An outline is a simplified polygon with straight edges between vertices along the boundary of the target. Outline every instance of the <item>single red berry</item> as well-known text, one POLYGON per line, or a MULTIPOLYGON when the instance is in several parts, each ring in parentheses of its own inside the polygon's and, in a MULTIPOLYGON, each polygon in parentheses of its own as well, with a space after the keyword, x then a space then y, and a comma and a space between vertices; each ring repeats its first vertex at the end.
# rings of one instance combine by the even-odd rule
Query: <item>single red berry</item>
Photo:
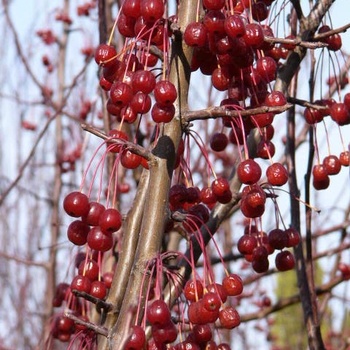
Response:
POLYGON ((312 170, 313 178, 313 185, 316 190, 322 190, 328 188, 330 181, 327 171, 324 165, 322 164, 318 164, 314 166, 312 170))
POLYGON ((124 168, 125 167, 127 169, 136 169, 141 163, 142 157, 134 153, 127 149, 121 153, 120 161, 124 168))
POLYGON ((104 252, 110 250, 113 246, 113 236, 111 235, 107 235, 102 232, 99 226, 96 226, 91 229, 88 235, 87 240, 88 245, 91 249, 104 252))
POLYGON ((169 123, 173 118, 175 114, 175 108, 173 104, 163 105, 164 104, 155 103, 152 108, 151 113, 152 118, 154 122, 159 123, 169 123))
POLYGON ((274 249, 278 249, 280 250, 288 246, 288 236, 285 231, 277 228, 272 230, 271 230, 268 235, 268 241, 269 245, 273 247, 274 249))
POLYGON ((280 271, 285 271, 293 269, 295 265, 295 260, 294 256, 290 251, 286 250, 284 251, 282 251, 276 255, 275 262, 276 268, 280 271))
POLYGON ((76 191, 77 192, 72 192, 68 194, 65 198, 63 202, 63 207, 67 214, 73 217, 78 217, 83 216, 87 214, 89 210, 89 201, 88 197, 84 194, 80 192, 76 191))
POLYGON ((174 84, 167 80, 161 80, 156 83, 156 85, 154 89, 154 96, 157 103, 161 106, 167 106, 172 105, 175 101, 177 97, 177 91, 174 85, 174 84))
POLYGON ((98 226, 99 222, 100 215, 105 211, 105 207, 101 203, 95 202, 90 202, 89 205, 89 212, 84 216, 82 216, 82 221, 88 225, 93 226, 98 226))
POLYGON ((132 332, 130 337, 126 344, 125 345, 125 350, 143 350, 146 342, 146 338, 145 331, 141 326, 135 325, 132 328, 132 332))
POLYGON ((74 220, 69 226, 67 230, 67 236, 69 240, 69 241, 78 246, 81 246, 86 244, 87 240, 87 236, 90 230, 90 226, 85 223, 79 220, 74 220))
POLYGON ((202 283, 198 280, 190 280, 186 282, 183 292, 185 296, 185 298, 189 301, 194 302, 202 298, 203 296, 203 287, 202 283))
POLYGON ((147 319, 151 325, 165 325, 169 323, 171 319, 171 315, 170 312, 168 305, 162 300, 155 300, 152 304, 147 307, 147 319))
POLYGON ((232 329, 240 325, 240 317, 236 309, 230 306, 228 306, 220 310, 219 317, 220 323, 222 327, 228 329, 232 329))
POLYGON ((120 213, 117 209, 111 208, 109 208, 104 211, 101 215, 99 221, 99 225, 102 232, 107 235, 117 231, 120 229, 122 222, 122 217, 120 213))
POLYGON ((341 169, 341 163, 338 157, 334 155, 328 155, 330 156, 326 156, 323 160, 323 164, 326 170, 328 175, 335 175, 339 173, 341 169))
POLYGON ((237 243, 237 248, 240 253, 244 255, 252 254, 252 253, 254 249, 257 245, 258 243, 256 237, 252 235, 248 234, 241 236, 237 243))
POLYGON ((245 23, 243 19, 240 15, 236 14, 234 14, 226 17, 224 23, 224 28, 227 35, 232 38, 242 37, 245 33, 245 23))
POLYGON ((350 152, 348 151, 343 151, 342 153, 341 151, 339 158, 341 165, 346 167, 350 166, 350 152))
POLYGON ((106 67, 113 65, 117 55, 116 49, 112 46, 105 44, 100 44, 97 48, 95 52, 95 60, 97 64, 106 67))
POLYGON ((210 146, 213 151, 218 152, 225 150, 225 149, 228 144, 228 137, 223 133, 214 133, 211 137, 210 142, 210 146))
POLYGON ((79 264, 78 273, 80 275, 88 277, 90 281, 94 281, 98 279, 99 273, 99 267, 97 263, 97 262, 92 259, 90 259, 86 261, 84 260, 79 264))
POLYGON ((199 22, 190 22, 192 23, 188 24, 185 30, 184 35, 183 37, 185 42, 188 46, 195 47, 203 47, 206 45, 207 41, 207 29, 203 23, 199 22))
POLYGON ((350 114, 349 110, 344 103, 334 103, 331 107, 330 114, 331 118, 339 125, 341 126, 346 125, 350 123, 350 114))
POLYGON ((260 165, 252 159, 248 159, 243 161, 238 165, 237 170, 237 174, 240 181, 245 184, 253 184, 259 181, 262 172, 261 169, 260 165))
POLYGON ((156 80, 154 75, 151 71, 145 70, 136 70, 132 76, 131 82, 133 91, 134 93, 140 91, 144 93, 144 94, 148 94, 152 92, 154 89, 156 85, 156 80))
POLYGON ((290 248, 291 247, 295 247, 299 244, 301 239, 300 237, 300 233, 295 229, 291 227, 292 228, 287 229, 285 232, 288 238, 288 242, 286 246, 286 247, 290 248))
POLYGON ((208 324, 200 325, 199 326, 198 324, 194 326, 192 331, 195 342, 201 344, 206 343, 212 339, 212 332, 210 327, 208 324))
POLYGON ((91 282, 89 278, 85 276, 78 275, 74 277, 71 283, 71 290, 76 290, 82 292, 89 293, 90 291, 91 286, 91 282))
POLYGON ((289 176, 287 169, 280 163, 277 162, 272 164, 267 168, 266 173, 267 179, 270 185, 275 186, 281 186, 287 183, 289 176))
POLYGON ((91 286, 89 294, 97 298, 102 300, 105 299, 105 298, 107 294, 107 288, 104 282, 102 281, 96 280, 91 283, 91 286))
POLYGON ((208 292, 203 296, 202 300, 204 308, 209 311, 217 311, 220 309, 221 305, 221 300, 219 294, 215 292, 208 292))
POLYGON ((231 296, 235 296, 240 295, 243 291, 243 283, 241 278, 239 275, 231 273, 230 275, 225 276, 222 282, 223 287, 228 295, 231 296))
POLYGON ((142 0, 140 4, 140 15, 148 22, 154 22, 163 17, 164 9, 165 9, 163 0, 142 0))

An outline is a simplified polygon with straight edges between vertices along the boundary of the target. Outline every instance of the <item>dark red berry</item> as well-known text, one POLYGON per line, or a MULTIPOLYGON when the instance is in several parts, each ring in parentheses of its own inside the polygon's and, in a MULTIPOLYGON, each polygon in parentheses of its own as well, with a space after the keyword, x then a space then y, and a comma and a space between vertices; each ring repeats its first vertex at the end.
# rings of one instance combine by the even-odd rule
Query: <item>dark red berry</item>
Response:
POLYGON ((80 192, 76 191, 78 192, 72 192, 68 194, 65 198, 63 202, 63 207, 67 214, 73 217, 79 217, 83 216, 87 214, 89 210, 89 201, 88 197, 84 194, 80 192))

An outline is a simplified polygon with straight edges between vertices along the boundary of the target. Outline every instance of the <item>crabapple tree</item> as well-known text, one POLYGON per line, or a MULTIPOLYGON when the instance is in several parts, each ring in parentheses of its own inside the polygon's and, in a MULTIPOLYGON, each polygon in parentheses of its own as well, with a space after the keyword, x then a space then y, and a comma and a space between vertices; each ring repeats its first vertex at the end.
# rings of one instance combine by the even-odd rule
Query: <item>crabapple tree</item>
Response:
MULTIPOLYGON (((44 239, 35 235, 24 259, 14 253, 24 244, 9 242, 12 252, 1 250, 6 263, 21 265, 30 288, 35 288, 32 267, 41 268, 41 298, 35 298, 42 312, 36 336, 43 348, 52 349, 216 349, 253 348, 258 344, 288 350, 286 339, 274 334, 273 322, 290 306, 300 305, 293 322, 299 322, 310 349, 332 349, 349 346, 349 334, 341 331, 349 304, 348 282, 350 275, 347 229, 349 221, 349 187, 346 181, 350 163, 349 155, 350 94, 347 90, 350 60, 342 44, 350 23, 335 23, 330 13, 342 0, 310 0, 306 6, 298 0, 162 0, 80 1, 78 5, 65 0, 48 17, 53 23, 35 31, 41 48, 40 67, 26 51, 11 14, 11 4, 2 1, 6 25, 13 37, 14 51, 29 86, 34 86, 41 98, 38 103, 33 96, 4 90, 2 99, 12 99, 24 110, 20 125, 23 131, 35 135, 16 151, 25 153, 13 179, 9 178, 2 192, 0 202, 8 209, 35 210, 35 228, 43 224, 39 209, 44 208, 51 225, 44 239), (280 285, 285 273, 298 288, 283 295, 280 285), (31 208, 16 202, 23 191, 30 198, 31 208), (43 114, 34 124, 26 108, 43 114), (330 314, 338 315, 337 322, 323 326, 330 314), (45 188, 33 192, 41 178, 45 178, 45 188), (86 46, 76 48, 82 37, 86 46), (278 280, 278 293, 272 286, 278 280), (342 292, 343 306, 338 302, 342 292), (30 152, 23 152, 31 144, 30 152)), ((23 225, 11 215, 6 222, 8 227, 23 225)), ((23 220, 30 222, 32 214, 27 212, 23 220)))

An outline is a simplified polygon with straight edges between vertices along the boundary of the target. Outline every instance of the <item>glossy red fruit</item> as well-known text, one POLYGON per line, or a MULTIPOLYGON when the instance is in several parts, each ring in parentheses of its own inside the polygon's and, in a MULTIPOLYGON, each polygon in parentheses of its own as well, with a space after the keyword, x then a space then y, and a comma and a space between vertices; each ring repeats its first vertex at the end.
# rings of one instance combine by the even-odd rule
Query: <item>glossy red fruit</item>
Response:
POLYGON ((240 15, 234 14, 226 17, 224 23, 224 28, 227 35, 232 38, 241 37, 245 34, 245 23, 243 19, 240 15))
POLYGON ((136 18, 140 16, 140 6, 141 0, 124 0, 124 2, 122 8, 123 13, 127 16, 133 17, 136 18))
POLYGON ((294 256, 290 251, 286 250, 281 252, 276 255, 275 262, 276 268, 280 271, 285 271, 293 269, 295 265, 295 260, 294 256))
POLYGON ((225 276, 222 282, 223 287, 228 295, 231 296, 235 296, 240 295, 243 291, 243 283, 241 278, 239 275, 231 273, 230 275, 225 276))
POLYGON ((131 81, 132 89, 134 93, 140 91, 145 94, 147 94, 151 93, 154 89, 156 85, 156 80, 154 75, 151 71, 145 70, 136 70, 132 76, 131 81))
POLYGON ((131 86, 128 84, 124 82, 118 80, 113 83, 110 90, 110 98, 113 103, 119 107, 123 107, 127 105, 127 104, 131 102, 133 96, 133 92, 131 86))
POLYGON ((96 261, 92 259, 90 259, 86 261, 84 260, 80 262, 78 269, 78 274, 84 276, 88 277, 90 281, 94 281, 98 279, 99 273, 99 267, 96 261))
POLYGON ((134 95, 130 103, 130 106, 135 113, 137 113, 144 114, 149 112, 151 108, 151 104, 152 104, 150 96, 146 94, 139 91, 135 94, 134 95))
POLYGON ((261 22, 265 20, 268 16, 269 15, 269 11, 266 5, 263 1, 257 1, 253 3, 252 2, 252 7, 251 11, 253 19, 256 21, 261 22))
MULTIPOLYGON (((265 210, 265 205, 263 204, 258 205, 254 204, 254 207, 251 203, 250 196, 243 196, 240 202, 240 209, 243 215, 248 218, 254 218, 261 217, 263 214, 265 210)), ((253 194, 254 196, 257 194, 253 194)))
POLYGON ((89 293, 90 291, 91 286, 91 282, 88 277, 79 275, 78 275, 74 277, 71 283, 71 290, 76 290, 82 292, 89 293))
POLYGON ((253 184, 259 181, 260 178, 262 173, 260 165, 252 159, 248 159, 243 161, 238 165, 237 170, 237 174, 240 181, 245 184, 253 184))
POLYGON ((196 325, 194 326, 192 331, 195 342, 199 344, 202 344, 206 343, 212 339, 212 332, 210 326, 207 324, 203 324, 205 325, 196 325))
POLYGON ((267 95, 265 99, 265 104, 270 107, 281 106, 285 105, 287 102, 287 100, 284 94, 280 91, 273 91, 267 95))
POLYGON ((230 306, 228 306, 220 310, 219 317, 220 323, 222 327, 228 329, 232 329, 238 326, 241 323, 239 314, 236 309, 230 306))
POLYGON ((338 157, 334 155, 328 155, 330 156, 326 156, 323 160, 323 164, 326 170, 328 175, 335 175, 339 173, 341 169, 341 163, 338 157))
POLYGON ((89 212, 84 216, 82 216, 82 221, 88 225, 93 226, 98 226, 99 222, 100 215, 105 211, 105 207, 101 203, 95 202, 90 202, 89 205, 89 212))
POLYGON ((114 65, 116 58, 117 54, 116 49, 112 46, 105 44, 100 44, 96 49, 94 57, 97 64, 102 66, 107 67, 114 65))
POLYGON ((237 248, 240 253, 244 255, 248 255, 253 253, 253 251, 256 247, 258 242, 255 236, 247 234, 243 235, 243 237, 242 235, 237 243, 237 248))
POLYGON ((286 247, 290 248, 291 247, 295 247, 299 244, 301 239, 300 237, 300 233, 295 229, 291 227, 292 228, 288 228, 285 232, 288 238, 288 242, 286 246, 286 247))
POLYGON ((132 328, 132 332, 130 337, 125 345, 125 350, 143 350, 146 342, 146 338, 145 331, 141 326, 135 325, 132 328))
POLYGON ((203 287, 202 283, 198 280, 190 280, 186 282, 183 292, 187 300, 193 302, 197 301, 203 297, 203 287))
POLYGON ((264 33, 262 28, 259 24, 253 23, 248 23, 245 27, 246 31, 244 36, 243 37, 244 40, 247 45, 250 46, 254 48, 259 48, 264 42, 264 33))
POLYGON ((218 35, 222 35, 225 33, 224 24, 225 18, 224 13, 218 10, 209 10, 205 15, 203 19, 203 23, 206 27, 209 33, 218 35))
POLYGON ((272 58, 268 56, 264 56, 259 58, 256 63, 256 69, 259 74, 263 79, 264 81, 269 82, 273 81, 276 77, 277 65, 276 61, 272 58))
POLYGON ((173 342, 177 339, 178 333, 177 329, 174 323, 170 320, 168 323, 163 325, 155 324, 152 325, 152 335, 154 340, 156 344, 169 344, 173 342))
POLYGON ((63 315, 61 315, 57 317, 55 321, 55 327, 60 331, 58 332, 73 334, 75 329, 75 322, 71 319, 63 315))
POLYGON ((140 15, 144 18, 146 22, 154 22, 162 17, 165 9, 163 0, 141 0, 140 9, 140 15))
POLYGON ((280 163, 277 162, 272 164, 267 168, 266 173, 267 179, 270 185, 275 186, 282 186, 287 183, 289 176, 287 169, 280 163))
POLYGON ((155 123, 169 123, 173 118, 175 114, 175 108, 173 104, 163 105, 164 104, 155 103, 152 108, 151 113, 152 118, 155 123))
POLYGON ((212 182, 211 187, 213 192, 215 196, 220 196, 224 195, 227 191, 230 191, 230 186, 229 182, 226 178, 222 177, 219 177, 212 182))
POLYGON ((343 151, 342 153, 341 151, 339 158, 341 165, 346 167, 350 166, 350 152, 348 151, 343 151))
POLYGON ((88 246, 92 249, 98 251, 104 252, 110 250, 113 246, 113 236, 111 235, 107 235, 102 232, 99 226, 96 226, 91 229, 88 235, 87 240, 88 246))
POLYGON ((117 27, 120 34, 121 35, 127 38, 132 38, 135 36, 135 32, 134 27, 135 27, 136 19, 132 17, 128 16, 127 17, 124 13, 120 13, 117 22, 117 27))
POLYGON ((177 91, 174 85, 174 84, 167 80, 161 80, 156 83, 156 85, 154 89, 154 96, 157 103, 161 106, 167 106, 172 105, 175 101, 177 97, 177 91))
POLYGON ((79 217, 83 216, 87 214, 89 210, 89 201, 88 197, 84 194, 80 192, 76 191, 77 192, 72 192, 67 195, 64 199, 63 203, 63 207, 66 213, 70 216, 75 217, 79 217))
POLYGON ((304 109, 304 117, 307 123, 311 125, 314 124, 321 122, 323 120, 323 116, 321 111, 314 108, 308 107, 304 109))
POLYGON ((126 149, 127 150, 122 151, 120 159, 121 164, 124 168, 129 169, 135 169, 141 164, 142 158, 142 157, 126 149))
POLYGON ((271 230, 268 235, 268 241, 269 245, 273 247, 274 249, 278 249, 280 250, 288 246, 288 238, 287 234, 282 230, 277 228, 272 230, 271 230))
POLYGON ((104 234, 109 235, 117 231, 121 228, 122 221, 122 217, 120 213, 117 209, 111 208, 109 208, 104 211, 101 215, 99 221, 99 225, 101 230, 104 234))
POLYGON ((227 294, 225 290, 221 284, 217 283, 212 283, 208 285, 207 286, 207 291, 213 293, 218 294, 223 304, 224 303, 225 303, 227 299, 227 294))
POLYGON ((209 311, 217 311, 220 309, 221 305, 221 300, 219 294, 215 292, 209 292, 205 294, 202 299, 203 305, 204 308, 209 311))
POLYGON ((344 103, 334 103, 331 107, 330 111, 330 115, 333 120, 340 126, 349 124, 350 122, 350 114, 349 110, 344 103))
POLYGON ((154 302, 147 307, 147 318, 148 322, 152 325, 164 325, 168 324, 171 320, 171 316, 169 308, 167 304, 162 300, 155 300, 154 302))
POLYGON ((203 47, 206 45, 208 38, 207 39, 208 34, 207 29, 203 23, 199 22, 190 22, 192 23, 188 24, 185 30, 184 35, 183 37, 185 42, 188 46, 195 47, 203 47))
POLYGON ((203 6, 208 10, 221 10, 225 5, 225 0, 203 0, 203 6))
POLYGON ((97 298, 102 300, 105 299, 105 298, 107 294, 107 288, 104 282, 102 281, 96 280, 91 283, 91 286, 89 294, 97 298))
POLYGON ((324 165, 322 164, 318 164, 314 166, 312 170, 313 178, 313 185, 316 190, 322 190, 328 188, 330 181, 327 171, 324 165))
POLYGON ((257 156, 263 159, 270 159, 274 156, 275 152, 275 148, 274 143, 269 140, 262 140, 258 143, 257 148, 257 156))
POLYGON ((90 230, 90 227, 85 223, 80 220, 74 220, 69 226, 67 230, 67 236, 69 240, 69 241, 78 246, 81 246, 87 243, 87 236, 90 230))

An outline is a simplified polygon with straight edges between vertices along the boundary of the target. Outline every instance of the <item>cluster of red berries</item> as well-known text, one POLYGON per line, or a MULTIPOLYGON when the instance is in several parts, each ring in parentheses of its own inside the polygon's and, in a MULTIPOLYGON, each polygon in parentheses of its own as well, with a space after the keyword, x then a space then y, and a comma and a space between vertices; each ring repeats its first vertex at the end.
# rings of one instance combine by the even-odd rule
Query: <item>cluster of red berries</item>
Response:
POLYGON ((83 4, 78 6, 77 9, 77 15, 80 16, 89 16, 92 9, 96 8, 96 1, 88 1, 83 4))
POLYGON ((90 249, 102 252, 106 252, 112 248, 114 242, 113 233, 120 229, 122 222, 122 217, 120 213, 117 209, 111 208, 106 209, 101 203, 95 202, 90 202, 87 196, 80 192, 70 192, 65 198, 63 204, 64 209, 69 216, 79 218, 70 224, 67 230, 68 239, 74 244, 78 246, 84 245, 87 243, 90 249))
MULTIPOLYGON (((70 284, 66 283, 59 283, 56 287, 55 294, 52 303, 55 308, 60 308, 64 303, 65 311, 71 313, 76 317, 85 322, 89 321, 88 314, 89 306, 88 301, 83 298, 79 298, 76 294, 78 291, 78 295, 84 293, 97 300, 104 300, 112 283, 113 272, 105 272, 102 277, 98 261, 99 257, 97 251, 92 251, 88 254, 82 253, 77 254, 75 260, 75 266, 77 273, 70 284)), ((71 340, 72 334, 81 337, 82 342, 94 342, 96 334, 85 326, 76 322, 61 312, 59 312, 54 316, 51 328, 51 333, 53 337, 63 342, 67 342, 71 340)))
POLYGON ((252 267, 256 272, 261 273, 266 272, 269 267, 269 262, 268 257, 273 254, 277 249, 281 251, 275 255, 275 266, 280 271, 285 271, 293 269, 295 265, 295 260, 293 254, 288 250, 284 250, 282 249, 296 247, 300 242, 300 234, 293 228, 291 228, 284 230, 276 228, 267 233, 258 229, 255 225, 249 225, 245 227, 244 235, 238 240, 237 247, 238 251, 243 255, 247 261, 252 263, 252 267))
MULTIPOLYGON (((173 350, 192 349, 230 349, 229 345, 224 343, 216 344, 213 338, 213 324, 218 320, 223 328, 228 329, 232 329, 236 327, 240 324, 240 316, 235 308, 225 304, 229 296, 239 296, 243 290, 243 284, 241 278, 235 274, 227 274, 221 284, 217 283, 208 284, 205 288, 199 279, 193 280, 189 280, 185 285, 183 293, 188 305, 188 320, 192 325, 191 331, 187 333, 186 339, 175 345, 169 347, 169 344, 175 342, 178 337, 180 330, 173 321, 170 308, 163 300, 159 299, 152 301, 148 306, 146 312, 146 319, 151 328, 151 338, 148 342, 148 349, 169 349, 173 350)), ((132 327, 132 333, 126 344, 125 349, 132 350, 140 350, 144 349, 146 342, 145 332, 143 327, 137 325, 132 327)))
POLYGON ((341 152, 339 158, 335 155, 331 155, 327 156, 323 159, 322 163, 316 164, 314 165, 312 170, 313 180, 313 184, 314 188, 318 190, 322 190, 328 188, 330 181, 330 176, 334 176, 340 172, 342 166, 345 167, 350 167, 350 152, 348 151, 341 152))

